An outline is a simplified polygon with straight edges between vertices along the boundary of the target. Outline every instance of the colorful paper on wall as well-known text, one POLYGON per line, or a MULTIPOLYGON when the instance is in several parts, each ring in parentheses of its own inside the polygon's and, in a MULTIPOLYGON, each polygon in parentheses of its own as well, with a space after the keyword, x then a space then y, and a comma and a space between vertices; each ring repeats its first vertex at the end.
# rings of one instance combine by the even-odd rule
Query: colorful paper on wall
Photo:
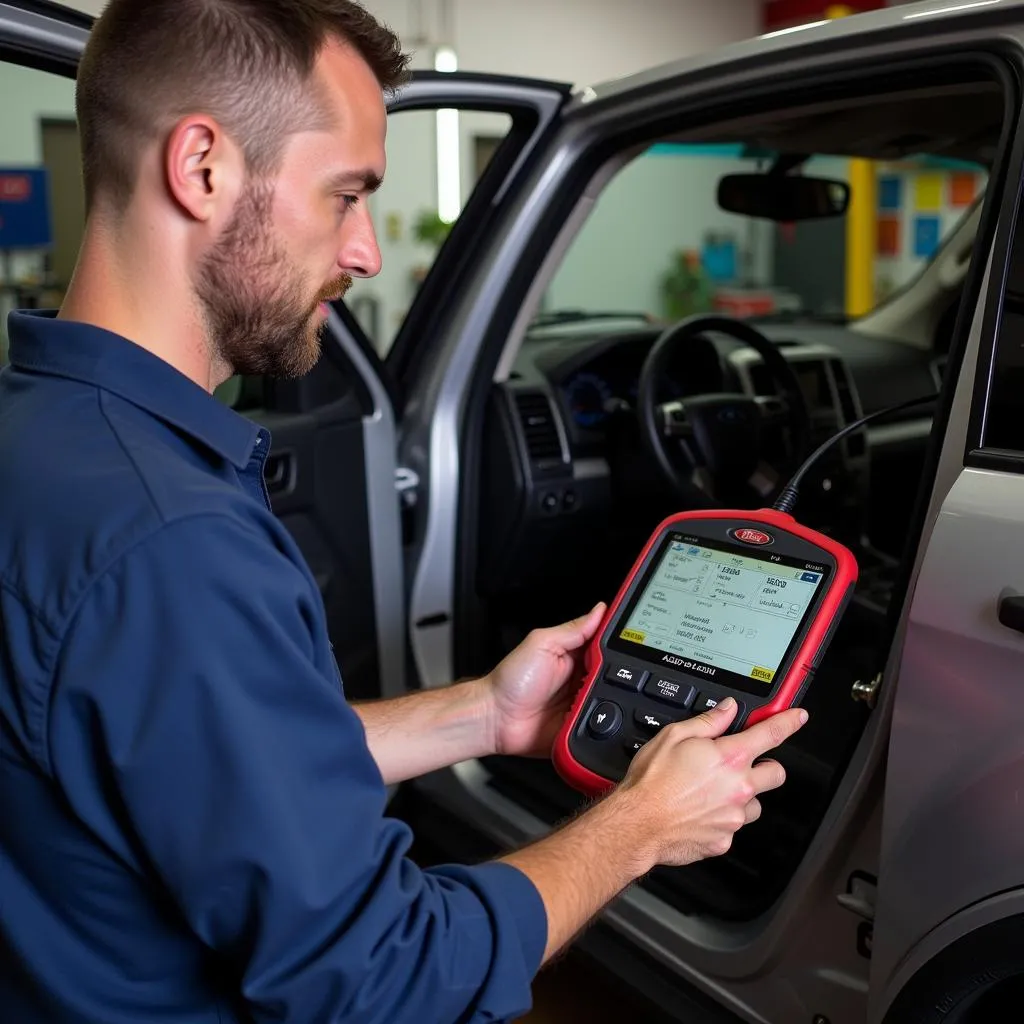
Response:
POLYGON ((920 212, 934 212, 939 210, 942 204, 943 184, 943 176, 932 173, 918 174, 915 179, 915 209, 920 212))
POLYGON ((892 215, 881 215, 877 221, 877 255, 882 256, 897 256, 900 248, 900 218, 892 215))
POLYGON ((702 262, 705 270, 712 279, 717 282, 726 282, 733 281, 737 275, 737 254, 735 242, 729 239, 710 239, 705 241, 702 251, 702 262))
POLYGON ((878 203, 880 211, 896 211, 902 206, 902 180, 895 176, 880 177, 878 184, 878 203))
POLYGON ((974 200, 977 194, 977 175, 972 172, 957 172, 950 175, 949 184, 949 204, 956 207, 962 207, 970 205, 974 200))
POLYGON ((916 216, 914 224, 914 255, 926 259, 933 256, 938 247, 940 239, 940 218, 934 215, 916 216))

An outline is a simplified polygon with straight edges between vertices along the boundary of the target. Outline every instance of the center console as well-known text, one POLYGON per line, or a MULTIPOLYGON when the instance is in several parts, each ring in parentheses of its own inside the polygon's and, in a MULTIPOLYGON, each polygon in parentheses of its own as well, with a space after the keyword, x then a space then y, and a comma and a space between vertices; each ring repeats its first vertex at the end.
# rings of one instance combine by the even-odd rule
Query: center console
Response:
MULTIPOLYGON (((870 478, 870 457, 867 429, 859 430, 838 444, 807 477, 801 491, 799 519, 841 541, 855 552, 861 574, 854 602, 871 618, 884 615, 889 605, 898 559, 875 549, 867 538, 870 478)), ((794 371, 808 407, 811 426, 811 450, 864 414, 850 371, 838 353, 824 345, 783 345, 779 349, 794 371)), ((745 390, 754 395, 776 394, 776 384, 757 353, 748 348, 733 352, 728 357, 745 390)))
MULTIPOLYGON (((801 489, 800 519, 854 549, 859 546, 864 533, 864 519, 869 478, 869 457, 866 430, 859 430, 843 440, 824 456, 808 475, 801 489)), ((810 422, 810 451, 864 414, 849 369, 837 352, 823 345, 782 345, 780 352, 794 371, 807 405, 810 422)), ((731 352, 727 357, 744 390, 753 396, 777 395, 777 384, 757 352, 748 347, 731 352)))

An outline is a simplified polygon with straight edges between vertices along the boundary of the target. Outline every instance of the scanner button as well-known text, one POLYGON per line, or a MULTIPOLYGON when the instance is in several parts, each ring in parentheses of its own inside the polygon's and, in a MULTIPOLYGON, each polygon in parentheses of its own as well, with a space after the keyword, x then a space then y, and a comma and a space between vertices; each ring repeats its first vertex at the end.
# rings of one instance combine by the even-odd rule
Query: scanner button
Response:
MULTIPOLYGON (((705 694, 700 694, 697 699, 693 709, 693 714, 698 714, 712 709, 717 706, 720 701, 726 699, 723 697, 717 697, 705 694)), ((745 712, 745 707, 742 701, 736 701, 737 705, 737 709, 732 723, 727 731, 732 732, 738 731, 738 727, 737 723, 742 723, 745 712)))
POLYGON ((637 724, 650 733, 655 733, 661 730, 665 725, 669 724, 674 720, 660 713, 653 713, 647 712, 641 709, 637 709, 635 713, 635 720, 637 724))
POLYGON ((653 677, 644 688, 644 693, 653 698, 680 708, 688 708, 696 696, 696 688, 690 684, 677 682, 659 677, 653 677))
POLYGON ((588 729, 591 735, 598 739, 604 739, 612 736, 620 729, 622 722, 622 713, 620 707, 612 701, 602 701, 594 709, 588 723, 588 729))
POLYGON ((611 665, 605 673, 605 679, 615 685, 637 692, 650 674, 646 671, 640 670, 621 665, 611 665))
POLYGON ((716 707, 722 698, 706 694, 700 694, 696 700, 693 708, 694 714, 699 714, 710 710, 716 707))
POLYGON ((625 740, 623 745, 627 754, 631 759, 638 752, 647 741, 647 738, 642 738, 632 737, 625 740))

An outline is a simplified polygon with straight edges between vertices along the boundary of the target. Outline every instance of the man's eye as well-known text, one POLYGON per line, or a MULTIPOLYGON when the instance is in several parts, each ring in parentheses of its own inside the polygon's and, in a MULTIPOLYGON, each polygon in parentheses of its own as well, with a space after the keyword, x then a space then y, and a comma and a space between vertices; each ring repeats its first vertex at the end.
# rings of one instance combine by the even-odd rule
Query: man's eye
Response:
POLYGON ((354 195, 343 195, 341 198, 346 209, 350 209, 356 206, 359 201, 359 197, 354 195))

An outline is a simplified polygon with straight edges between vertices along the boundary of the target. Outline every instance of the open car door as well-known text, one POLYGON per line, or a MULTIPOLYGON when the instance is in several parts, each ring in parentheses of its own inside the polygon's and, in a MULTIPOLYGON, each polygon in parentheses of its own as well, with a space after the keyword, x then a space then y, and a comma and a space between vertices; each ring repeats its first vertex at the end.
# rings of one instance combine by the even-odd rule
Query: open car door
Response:
POLYGON ((915 568, 915 589, 905 620, 901 658, 887 672, 879 705, 891 707, 893 725, 886 771, 884 821, 879 869, 869 1024, 919 1020, 969 1023, 997 1019, 1010 999, 1024 990, 1024 815, 1021 811, 1024 654, 1024 422, 1021 412, 1024 376, 1024 217, 1021 211, 1022 156, 1018 110, 1016 142, 1007 163, 1005 191, 996 210, 998 227, 976 306, 963 319, 946 368, 948 419, 915 568))

